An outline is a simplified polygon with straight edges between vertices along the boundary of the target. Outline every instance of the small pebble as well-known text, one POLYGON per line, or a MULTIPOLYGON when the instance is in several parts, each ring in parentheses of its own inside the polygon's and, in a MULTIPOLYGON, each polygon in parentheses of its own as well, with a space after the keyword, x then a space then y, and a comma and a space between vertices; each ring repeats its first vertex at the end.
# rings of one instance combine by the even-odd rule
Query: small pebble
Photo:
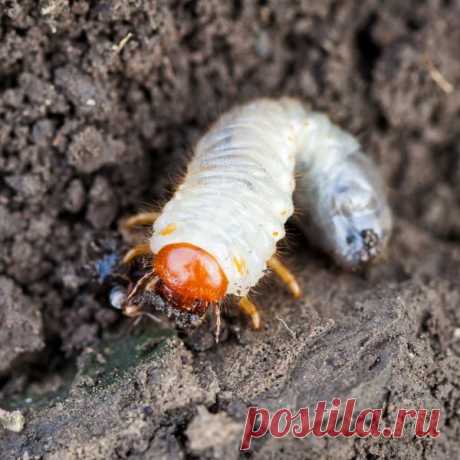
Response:
POLYGON ((25 419, 21 412, 17 410, 11 412, 1 409, 0 410, 0 425, 5 429, 14 432, 18 433, 22 431, 24 427, 25 423, 25 419))
POLYGON ((121 310, 124 302, 126 299, 126 292, 122 287, 118 286, 115 286, 111 291, 109 296, 110 302, 113 308, 121 310))

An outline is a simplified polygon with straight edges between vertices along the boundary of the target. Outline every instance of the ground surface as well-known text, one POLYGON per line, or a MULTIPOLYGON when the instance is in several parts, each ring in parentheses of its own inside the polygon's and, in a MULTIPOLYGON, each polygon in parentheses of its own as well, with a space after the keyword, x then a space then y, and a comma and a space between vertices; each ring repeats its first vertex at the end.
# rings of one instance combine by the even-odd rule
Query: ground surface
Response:
POLYGON ((27 423, 22 433, 0 432, 1 459, 128 459, 235 458, 247 405, 262 404, 272 407, 313 405, 318 399, 357 396, 362 406, 385 407, 388 421, 397 407, 442 408, 441 437, 434 441, 411 438, 389 441, 374 439, 283 441, 265 439, 255 444, 251 459, 312 458, 422 458, 451 459, 460 457, 460 123, 460 59, 458 55, 460 2, 455 0, 274 2, 203 0, 179 1, 32 1, 0 0, 0 407, 22 409, 27 423), (151 327, 135 335, 123 335, 123 320, 107 306, 106 290, 98 285, 94 264, 124 248, 116 227, 120 218, 152 203, 161 203, 199 135, 219 113, 248 98, 289 94, 302 97, 357 135, 383 170, 396 218, 396 227, 387 262, 363 276, 342 273, 292 229, 289 262, 298 272, 306 298, 294 303, 275 280, 267 279, 256 300, 264 307, 265 328, 261 333, 253 333, 242 318, 229 318, 223 343, 216 348, 206 326, 190 335, 151 327))

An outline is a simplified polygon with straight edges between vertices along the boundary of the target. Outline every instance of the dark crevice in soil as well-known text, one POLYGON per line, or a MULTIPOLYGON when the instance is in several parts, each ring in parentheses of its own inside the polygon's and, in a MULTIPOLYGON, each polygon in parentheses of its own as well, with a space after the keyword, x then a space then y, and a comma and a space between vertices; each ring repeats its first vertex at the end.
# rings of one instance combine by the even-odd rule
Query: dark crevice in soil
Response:
POLYGON ((363 26, 356 32, 356 46, 359 53, 358 63, 358 67, 363 79, 371 85, 373 81, 373 76, 376 64, 382 53, 382 50, 378 43, 374 40, 372 32, 377 20, 377 13, 372 13, 365 22, 363 26))

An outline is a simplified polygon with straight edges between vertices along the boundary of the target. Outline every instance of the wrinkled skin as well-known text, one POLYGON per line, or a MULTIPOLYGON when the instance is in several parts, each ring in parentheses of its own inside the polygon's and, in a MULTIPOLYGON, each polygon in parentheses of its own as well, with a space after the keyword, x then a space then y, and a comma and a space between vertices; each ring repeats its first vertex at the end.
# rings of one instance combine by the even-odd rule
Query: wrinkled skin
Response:
POLYGON ((312 165, 300 164, 298 170, 299 179, 296 191, 296 202, 303 212, 298 216, 297 221, 312 243, 332 255, 337 263, 345 269, 354 270, 361 268, 368 263, 374 261, 384 254, 392 228, 392 221, 382 182, 374 163, 361 152, 358 151, 349 155, 332 168, 327 165, 323 168, 317 164, 312 165))

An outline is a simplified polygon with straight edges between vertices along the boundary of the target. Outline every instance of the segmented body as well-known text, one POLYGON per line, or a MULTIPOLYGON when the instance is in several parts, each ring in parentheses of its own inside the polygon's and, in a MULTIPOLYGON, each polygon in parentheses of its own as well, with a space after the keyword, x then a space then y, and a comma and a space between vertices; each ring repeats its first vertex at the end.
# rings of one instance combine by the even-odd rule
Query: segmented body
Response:
POLYGON ((353 137, 333 125, 325 115, 308 112, 298 100, 285 98, 279 100, 261 99, 236 108, 223 115, 199 141, 183 181, 154 224, 150 244, 154 256, 165 246, 181 243, 187 243, 202 249, 214 257, 228 280, 227 293, 243 296, 256 284, 265 272, 269 258, 275 253, 277 242, 285 236, 284 226, 294 209, 295 169, 300 176, 296 199, 301 215, 299 222, 309 236, 316 239, 315 243, 332 253, 340 263, 351 268, 375 257, 378 239, 379 251, 386 243, 391 227, 391 219, 384 195, 381 191, 374 166, 360 151, 359 145, 353 137), (344 211, 361 216, 356 223, 368 225, 364 228, 354 228, 356 216, 342 215, 344 211), (356 242, 354 246, 348 243, 356 232, 360 235, 361 245, 356 242), (363 231, 369 231, 366 238, 374 241, 366 246, 363 231))
POLYGON ((392 230, 392 218, 386 197, 385 188, 380 174, 372 160, 363 153, 360 145, 355 137, 334 125, 326 115, 316 112, 310 112, 307 116, 308 122, 305 129, 302 146, 297 156, 296 167, 297 184, 294 196, 294 200, 299 212, 296 220, 310 241, 332 255, 338 264, 347 269, 354 270, 379 257, 385 249, 392 230))

